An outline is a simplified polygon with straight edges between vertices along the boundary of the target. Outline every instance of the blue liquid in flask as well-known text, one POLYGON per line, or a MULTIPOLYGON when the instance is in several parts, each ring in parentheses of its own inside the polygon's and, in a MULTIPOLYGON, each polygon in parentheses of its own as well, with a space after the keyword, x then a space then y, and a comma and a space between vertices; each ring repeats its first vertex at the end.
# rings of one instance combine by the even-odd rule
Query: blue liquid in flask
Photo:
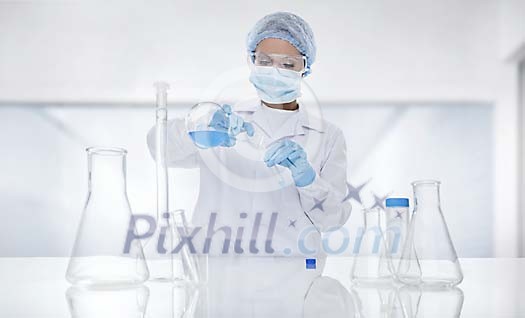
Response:
POLYGON ((191 131, 187 133, 196 145, 200 148, 209 148, 218 146, 223 144, 227 144, 230 138, 227 132, 213 131, 191 131))

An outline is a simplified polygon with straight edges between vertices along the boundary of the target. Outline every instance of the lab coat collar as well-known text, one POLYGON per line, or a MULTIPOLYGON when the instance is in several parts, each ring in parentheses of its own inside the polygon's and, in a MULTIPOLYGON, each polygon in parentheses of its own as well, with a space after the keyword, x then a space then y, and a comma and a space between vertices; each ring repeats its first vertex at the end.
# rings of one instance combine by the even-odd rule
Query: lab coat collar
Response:
MULTIPOLYGON (((317 131, 323 133, 325 128, 322 120, 312 115, 304 104, 299 102, 299 111, 297 115, 297 121, 295 125, 287 125, 281 128, 276 136, 272 136, 276 139, 288 136, 299 135, 305 135, 305 128, 317 131)), ((244 103, 235 108, 236 111, 245 111, 252 112, 251 121, 264 130, 266 134, 270 135, 270 129, 262 111, 260 111, 262 107, 266 107, 260 100, 249 103, 244 103)))

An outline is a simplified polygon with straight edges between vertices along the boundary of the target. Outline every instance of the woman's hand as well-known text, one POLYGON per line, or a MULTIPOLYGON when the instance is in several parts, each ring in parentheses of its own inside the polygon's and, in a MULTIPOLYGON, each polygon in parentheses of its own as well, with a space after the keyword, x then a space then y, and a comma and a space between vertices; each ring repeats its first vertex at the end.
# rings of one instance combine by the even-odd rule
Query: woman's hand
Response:
POLYGON ((296 186, 301 187, 307 186, 313 182, 316 176, 316 173, 310 164, 307 159, 307 154, 301 146, 295 142, 289 139, 283 139, 271 145, 265 154, 264 161, 269 168, 277 164, 290 169, 296 186))
POLYGON ((246 132, 249 137, 254 136, 254 129, 252 124, 244 121, 242 118, 233 112, 230 105, 224 104, 221 109, 217 110, 213 115, 211 120, 209 126, 214 128, 218 130, 223 130, 229 134, 229 140, 220 145, 222 146, 231 147, 235 145, 236 141, 236 136, 242 132, 246 132))

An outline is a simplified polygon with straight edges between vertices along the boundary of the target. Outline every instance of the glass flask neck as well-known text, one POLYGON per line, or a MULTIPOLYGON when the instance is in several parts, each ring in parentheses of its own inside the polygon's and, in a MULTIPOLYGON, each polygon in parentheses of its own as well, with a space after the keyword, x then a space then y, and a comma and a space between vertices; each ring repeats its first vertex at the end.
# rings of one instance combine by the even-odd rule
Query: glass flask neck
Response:
POLYGON ((89 192, 92 194, 101 192, 106 194, 117 193, 121 194, 126 192, 126 151, 118 148, 88 148, 88 182, 89 192))
POLYGON ((420 208, 440 208, 440 196, 439 187, 440 183, 437 181, 428 180, 430 181, 417 181, 412 184, 414 192, 415 209, 420 208))

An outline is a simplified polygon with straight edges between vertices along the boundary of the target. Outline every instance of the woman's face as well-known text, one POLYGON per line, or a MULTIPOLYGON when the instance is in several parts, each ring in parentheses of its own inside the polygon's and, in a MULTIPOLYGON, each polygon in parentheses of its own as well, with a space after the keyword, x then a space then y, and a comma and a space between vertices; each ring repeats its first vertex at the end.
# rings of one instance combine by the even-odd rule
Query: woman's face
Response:
POLYGON ((268 38, 263 40, 258 44, 256 48, 256 52, 259 52, 267 54, 279 54, 293 56, 301 56, 300 52, 292 45, 287 41, 279 39, 272 38, 268 38))
POLYGON ((256 48, 255 55, 255 64, 259 66, 272 66, 282 69, 300 72, 304 71, 305 63, 301 54, 294 46, 287 41, 274 38, 268 38, 260 42, 256 48))

